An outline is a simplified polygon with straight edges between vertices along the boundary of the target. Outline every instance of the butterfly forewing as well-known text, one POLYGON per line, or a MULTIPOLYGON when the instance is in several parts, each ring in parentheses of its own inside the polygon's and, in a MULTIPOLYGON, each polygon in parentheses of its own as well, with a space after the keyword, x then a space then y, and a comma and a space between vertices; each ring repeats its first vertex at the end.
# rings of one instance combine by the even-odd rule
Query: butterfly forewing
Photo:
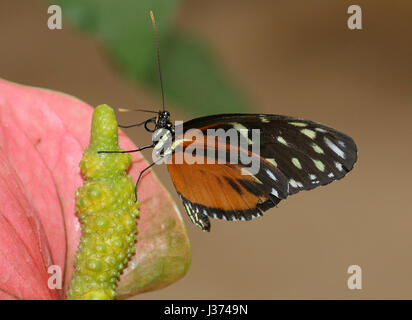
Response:
POLYGON ((260 129, 260 156, 275 165, 289 180, 290 188, 288 193, 293 194, 301 190, 308 190, 318 186, 327 184, 343 177, 351 170, 357 159, 357 148, 352 138, 330 127, 312 121, 287 116, 260 114, 223 114, 194 119, 184 124, 184 130, 195 127, 200 128, 206 134, 209 128, 246 128, 250 131, 254 129, 260 129))

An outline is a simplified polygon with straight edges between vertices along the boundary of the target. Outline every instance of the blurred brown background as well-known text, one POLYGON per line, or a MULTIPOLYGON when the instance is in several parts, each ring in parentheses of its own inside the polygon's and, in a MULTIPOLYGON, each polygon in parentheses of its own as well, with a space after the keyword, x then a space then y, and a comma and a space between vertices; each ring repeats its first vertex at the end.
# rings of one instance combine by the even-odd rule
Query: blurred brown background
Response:
MULTIPOLYGON (((223 66, 258 107, 259 111, 300 116, 328 124, 352 136, 358 144, 359 160, 354 170, 344 179, 328 186, 294 196, 266 213, 265 217, 248 223, 213 221, 211 234, 202 233, 185 218, 193 249, 192 267, 182 280, 163 290, 141 295, 139 299, 157 298, 180 299, 248 299, 319 298, 338 299, 412 298, 412 207, 410 199, 412 175, 411 125, 412 45, 412 2, 403 0, 389 1, 292 1, 186 0, 176 25, 206 40, 212 47, 223 66), (363 11, 363 31, 350 31, 347 27, 347 9, 350 4, 359 4, 363 11), (354 264, 361 265, 363 273, 363 290, 349 290, 347 286, 347 268, 354 264)), ((119 71, 108 62, 98 43, 89 36, 76 31, 63 19, 63 30, 50 31, 47 27, 47 3, 37 0, 1 0, 0 8, 0 77, 15 82, 62 91, 78 97, 92 105, 107 103, 113 106, 159 106, 161 98, 156 94, 127 81, 119 71)), ((128 132, 138 146, 151 139, 145 131, 136 129, 128 132)), ((165 185, 178 202, 166 168, 156 169, 165 185)), ((193 115, 185 114, 168 104, 175 119, 190 119, 193 115)), ((119 123, 126 123, 128 119, 120 114, 119 123)))

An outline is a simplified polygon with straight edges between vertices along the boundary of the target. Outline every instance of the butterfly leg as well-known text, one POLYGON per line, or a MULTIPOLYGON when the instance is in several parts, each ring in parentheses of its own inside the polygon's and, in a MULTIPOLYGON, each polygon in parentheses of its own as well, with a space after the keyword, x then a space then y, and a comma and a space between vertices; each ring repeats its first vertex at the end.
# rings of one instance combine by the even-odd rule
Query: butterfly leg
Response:
POLYGON ((137 188, 140 181, 144 172, 146 171, 156 164, 156 161, 152 163, 141 171, 135 185, 135 191, 134 189, 135 197, 135 203, 137 200, 137 188))
MULTIPOLYGON (((133 150, 115 151, 98 151, 99 155, 101 153, 129 153, 141 151, 147 149, 152 148, 156 145, 152 144, 151 145, 147 145, 133 150)), ((135 187, 135 203, 137 200, 137 187, 144 172, 151 168, 152 166, 156 164, 156 161, 155 161, 141 171, 137 180, 135 187)), ((160 157, 159 161, 161 159, 160 157)))

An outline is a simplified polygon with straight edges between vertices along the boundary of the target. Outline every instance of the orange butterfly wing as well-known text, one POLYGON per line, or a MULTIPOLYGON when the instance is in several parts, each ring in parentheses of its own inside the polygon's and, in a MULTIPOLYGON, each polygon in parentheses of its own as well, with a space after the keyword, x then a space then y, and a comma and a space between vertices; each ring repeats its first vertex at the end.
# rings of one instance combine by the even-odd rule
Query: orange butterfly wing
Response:
MULTIPOLYGON (((185 161, 180 164, 176 164, 179 154, 187 152, 189 146, 196 147, 196 142, 189 142, 185 141, 182 150, 175 152, 172 156, 171 162, 168 166, 169 172, 175 187, 183 202, 186 211, 194 223, 206 231, 210 231, 210 223, 208 217, 230 220, 249 220, 262 214, 262 212, 274 206, 282 199, 286 198, 288 194, 288 180, 275 166, 258 156, 237 148, 241 152, 246 152, 260 162, 260 170, 256 175, 248 174, 242 174, 242 168, 246 169, 245 165, 228 163, 222 164, 207 164, 207 155, 205 151, 204 164, 195 163, 190 164, 185 161), (274 179, 277 187, 274 187, 274 179)), ((215 145, 208 145, 205 141, 204 150, 215 147, 215 145)), ((227 144, 227 153, 230 154, 230 148, 236 148, 227 144)))

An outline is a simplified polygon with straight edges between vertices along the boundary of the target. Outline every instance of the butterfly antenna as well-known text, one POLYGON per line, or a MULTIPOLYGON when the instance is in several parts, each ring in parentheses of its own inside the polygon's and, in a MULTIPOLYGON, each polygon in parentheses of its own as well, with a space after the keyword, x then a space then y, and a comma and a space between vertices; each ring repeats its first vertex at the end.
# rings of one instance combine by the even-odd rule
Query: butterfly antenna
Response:
POLYGON ((162 97, 162 103, 163 111, 165 111, 165 104, 164 93, 162 77, 160 61, 160 55, 159 44, 157 35, 157 31, 156 24, 153 12, 151 10, 150 12, 150 16, 152 21, 155 38, 156 45, 156 49, 158 66, 158 71, 160 80, 160 84, 162 97))
POLYGON ((140 112, 144 112, 157 114, 158 112, 150 110, 140 109, 136 109, 122 108, 118 108, 116 109, 120 112, 132 112, 136 111, 140 112))

